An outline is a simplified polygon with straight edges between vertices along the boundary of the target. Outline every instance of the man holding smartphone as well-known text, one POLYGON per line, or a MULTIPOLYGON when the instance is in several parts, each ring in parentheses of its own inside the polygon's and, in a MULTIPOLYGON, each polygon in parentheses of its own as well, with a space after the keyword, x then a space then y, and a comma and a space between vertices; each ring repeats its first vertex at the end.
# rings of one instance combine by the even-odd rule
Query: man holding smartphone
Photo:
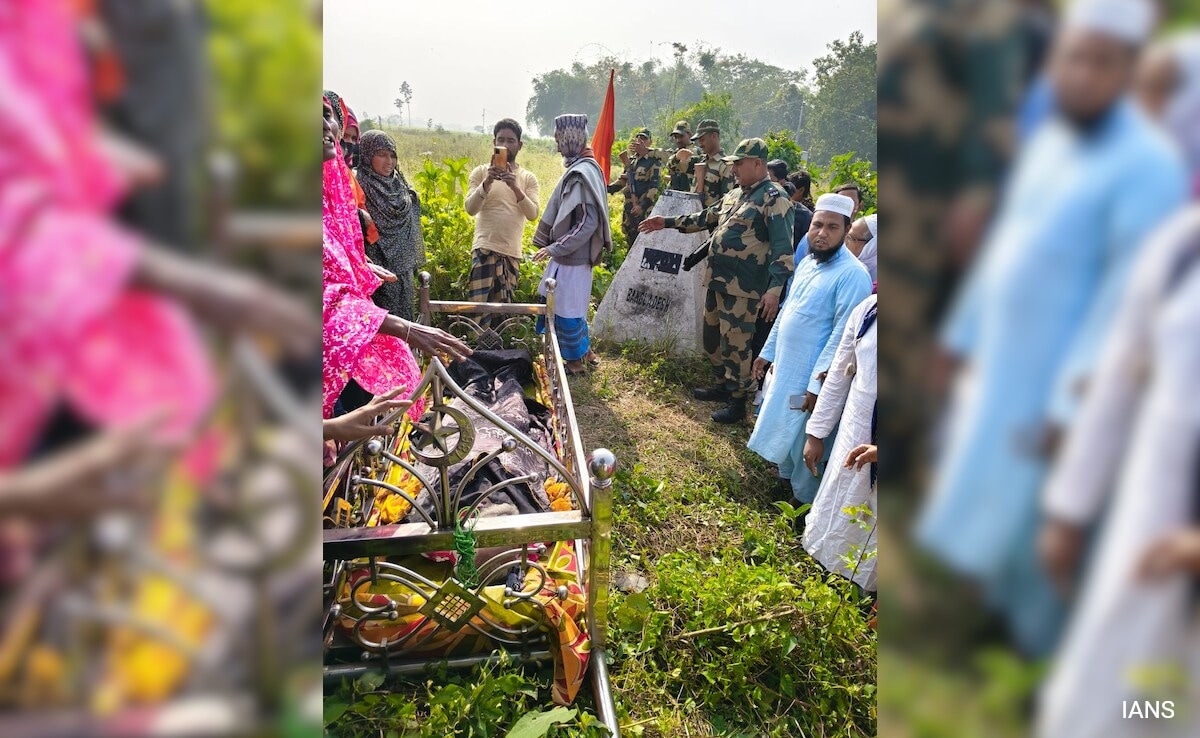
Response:
POLYGON ((670 136, 676 147, 667 161, 666 167, 668 174, 668 189, 684 192, 691 192, 694 188, 694 170, 698 155, 697 150, 693 150, 690 144, 692 133, 690 126, 686 120, 681 120, 676 123, 670 136))
POLYGON ((625 199, 622 220, 622 229, 628 246, 632 246, 638 234, 638 226, 649 214, 659 198, 662 181, 662 168, 669 155, 666 151, 651 148, 651 131, 647 128, 642 128, 635 132, 628 151, 622 152, 619 157, 626 170, 607 187, 610 194, 621 192, 625 199))
POLYGON ((717 120, 707 119, 700 121, 696 134, 692 136, 692 141, 698 144, 700 151, 692 166, 692 190, 702 195, 704 208, 708 208, 721 201, 726 194, 738 187, 731 164, 725 160, 721 142, 719 126, 717 120))
POLYGON ((471 301, 479 302, 512 303, 519 281, 519 271, 522 254, 522 237, 525 221, 536 221, 539 214, 539 196, 537 179, 533 173, 520 167, 515 161, 523 146, 521 126, 514 119, 505 118, 496 123, 494 129, 493 154, 491 163, 477 166, 469 175, 468 191, 464 204, 466 212, 476 218, 469 287, 471 301))

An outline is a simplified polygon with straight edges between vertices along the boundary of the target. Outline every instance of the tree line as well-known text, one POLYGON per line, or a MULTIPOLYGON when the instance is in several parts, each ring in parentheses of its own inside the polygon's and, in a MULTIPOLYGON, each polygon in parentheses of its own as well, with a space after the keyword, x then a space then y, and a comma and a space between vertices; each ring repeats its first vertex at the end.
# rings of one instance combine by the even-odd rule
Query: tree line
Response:
POLYGON ((827 54, 813 61, 811 69, 787 70, 742 54, 728 54, 702 44, 674 44, 673 62, 667 65, 654 58, 639 63, 607 55, 588 65, 579 62, 538 75, 533 80, 534 92, 527 104, 526 123, 545 136, 553 130, 553 118, 565 111, 584 111, 594 123, 603 100, 610 68, 616 70, 615 84, 617 141, 625 140, 633 129, 649 125, 657 142, 665 143, 675 120, 686 119, 694 128, 700 119, 711 118, 720 122, 724 147, 729 151, 745 136, 787 131, 800 147, 809 151, 809 161, 827 162, 835 155, 853 151, 857 159, 876 161, 876 44, 865 44, 861 32, 853 32, 847 40, 830 43, 827 54))

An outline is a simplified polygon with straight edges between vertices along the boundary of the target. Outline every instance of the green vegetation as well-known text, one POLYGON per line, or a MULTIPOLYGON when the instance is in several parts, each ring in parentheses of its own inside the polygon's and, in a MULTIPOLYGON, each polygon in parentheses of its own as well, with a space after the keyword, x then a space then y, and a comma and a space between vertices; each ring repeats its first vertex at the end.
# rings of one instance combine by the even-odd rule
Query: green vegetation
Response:
POLYGON ((823 165, 842 152, 856 152, 858 158, 871 162, 877 161, 876 148, 876 114, 877 108, 876 85, 876 43, 864 44, 862 34, 854 31, 846 42, 835 41, 829 45, 830 53, 814 61, 816 87, 807 107, 804 129, 810 161, 823 165))
POLYGON ((607 362, 597 372, 571 385, 586 446, 608 445, 621 461, 615 498, 614 568, 646 575, 652 584, 643 594, 615 595, 612 623, 613 680, 620 706, 630 714, 631 735, 657 736, 700 735, 792 736, 797 735, 857 736, 874 734, 874 633, 867 629, 854 589, 840 578, 822 574, 790 529, 795 510, 774 501, 778 483, 768 465, 745 447, 750 426, 717 427, 707 419, 712 406, 691 400, 690 388, 709 379, 707 362, 670 359, 651 346, 606 347, 607 362))
MULTIPOLYGON (((616 129, 621 130, 648 125, 656 138, 665 137, 680 111, 699 102, 706 93, 717 95, 730 94, 744 131, 759 131, 795 127, 804 97, 805 72, 783 69, 740 54, 730 55, 698 42, 692 49, 676 44, 674 63, 667 67, 655 58, 638 62, 606 56, 589 65, 576 62, 570 68, 551 70, 533 79, 534 93, 527 104, 526 119, 541 132, 551 131, 554 117, 564 111, 586 112, 593 121, 598 114, 611 69, 615 69, 616 129)), ((694 128, 698 120, 690 120, 694 128)))
POLYGON ((323 709, 327 735, 351 738, 405 737, 444 738, 459 736, 466 738, 490 738, 504 735, 510 738, 542 738, 549 735, 559 738, 602 738, 608 734, 591 712, 574 707, 543 707, 550 704, 548 681, 534 669, 514 664, 501 652, 499 661, 493 665, 484 664, 466 672, 438 670, 422 683, 387 682, 383 674, 369 673, 326 696, 323 709))
POLYGON ((880 528, 880 547, 887 550, 888 566, 880 569, 879 589, 887 593, 881 628, 886 628, 878 658, 879 683, 886 685, 879 698, 880 738, 1019 738, 1030 734, 1030 721, 1037 691, 1048 667, 1046 660, 1031 661, 1011 650, 1007 628, 979 602, 979 591, 912 547, 908 532, 914 523, 915 501, 904 488, 884 488, 879 494, 892 502, 890 516, 880 528))
POLYGON ((809 166, 808 169, 814 180, 814 195, 831 190, 838 185, 853 182, 859 185, 862 195, 863 214, 867 215, 876 211, 877 195, 877 174, 871 168, 868 162, 855 159, 853 153, 834 156, 828 166, 809 166))
POLYGON ((215 80, 210 87, 217 138, 221 146, 229 151, 239 167, 235 201, 246 207, 311 207, 320 200, 318 125, 317 112, 321 67, 321 32, 311 19, 311 3, 306 0, 282 0, 278 2, 243 2, 239 0, 206 0, 205 9, 210 30, 207 49, 215 80))

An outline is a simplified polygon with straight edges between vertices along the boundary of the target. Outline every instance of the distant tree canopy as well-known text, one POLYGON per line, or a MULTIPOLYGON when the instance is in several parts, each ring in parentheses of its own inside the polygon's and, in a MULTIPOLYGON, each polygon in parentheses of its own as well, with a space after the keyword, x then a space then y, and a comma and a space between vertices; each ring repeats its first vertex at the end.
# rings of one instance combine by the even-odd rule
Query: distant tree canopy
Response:
POLYGON ((838 40, 829 45, 830 53, 814 61, 816 87, 807 111, 800 142, 809 150, 810 161, 825 162, 838 154, 854 152, 860 159, 876 162, 877 112, 876 75, 876 43, 864 44, 862 34, 854 31, 846 42, 838 40))
POLYGON ((659 126, 669 132, 677 120, 687 120, 695 133, 701 120, 711 119, 717 122, 721 131, 722 145, 727 152, 732 152, 742 137, 742 133, 745 126, 734 105, 732 93, 714 94, 705 92, 698 102, 688 107, 664 114, 658 122, 659 126))
POLYGON ((665 65, 655 58, 638 63, 608 56, 588 65, 577 63, 536 76, 533 81, 534 92, 527 105, 526 121, 542 135, 550 135, 556 115, 572 112, 586 113, 594 127, 604 95, 609 69, 615 69, 616 129, 622 132, 648 125, 656 142, 666 143, 675 120, 686 119, 695 129, 700 119, 711 118, 720 122, 723 146, 730 151, 743 136, 767 137, 771 132, 783 132, 798 139, 814 161, 827 161, 834 155, 853 150, 860 159, 875 160, 875 44, 864 45, 862 33, 855 32, 847 40, 830 43, 829 54, 814 61, 815 85, 809 78, 809 70, 786 70, 742 54, 730 55, 698 43, 691 47, 676 43, 673 63, 665 65))
MULTIPOLYGON (((552 130, 554 117, 565 112, 584 112, 594 122, 603 100, 609 69, 616 69, 615 91, 617 100, 616 129, 650 126, 656 139, 667 136, 679 112, 701 102, 705 92, 718 96, 728 93, 744 129, 748 131, 786 128, 793 131, 800 113, 805 73, 782 69, 742 55, 723 55, 720 50, 700 47, 690 51, 686 45, 675 44, 675 61, 668 66, 654 59, 636 63, 607 56, 590 65, 575 63, 568 69, 558 69, 539 75, 533 80, 534 92, 527 105, 526 120, 545 136, 552 130)), ((688 119, 694 128, 698 121, 688 119)))

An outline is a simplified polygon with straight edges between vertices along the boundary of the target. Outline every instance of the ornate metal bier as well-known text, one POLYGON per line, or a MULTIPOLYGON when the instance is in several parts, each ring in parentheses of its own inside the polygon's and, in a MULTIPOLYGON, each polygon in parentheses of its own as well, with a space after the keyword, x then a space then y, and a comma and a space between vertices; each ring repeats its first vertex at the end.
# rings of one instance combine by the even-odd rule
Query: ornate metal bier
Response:
MULTIPOLYGON (((526 348, 545 372, 545 398, 551 404, 555 454, 518 430, 456 384, 440 357, 430 357, 426 371, 411 397, 428 396, 431 404, 413 429, 400 410, 390 418, 400 426, 393 436, 365 439, 347 447, 324 477, 325 510, 339 499, 348 518, 323 531, 326 613, 324 631, 326 680, 355 676, 370 670, 411 675, 443 661, 456 668, 496 659, 495 650, 502 649, 525 661, 540 662, 552 659, 544 603, 537 598, 551 578, 545 553, 557 542, 573 542, 580 584, 586 596, 585 621, 578 624, 591 638, 589 666, 597 712, 614 737, 619 731, 608 675, 605 646, 608 603, 612 508, 611 486, 616 460, 612 452, 600 447, 585 457, 554 326, 554 282, 549 281, 546 305, 430 301, 428 273, 421 274, 421 310, 423 322, 439 325, 477 348, 526 348), (484 551, 475 578, 460 571, 440 582, 405 565, 382 559, 455 550, 455 530, 492 494, 516 485, 537 483, 534 475, 519 476, 490 486, 465 510, 459 511, 463 491, 485 465, 502 454, 522 448, 534 453, 570 490, 571 510, 477 518, 472 531, 475 546, 484 551), (401 497, 412 509, 405 523, 364 527, 381 488, 401 497), (499 447, 477 459, 453 485, 449 468, 466 460, 479 433, 503 434, 499 447), (372 639, 363 629, 400 618, 403 612, 420 624, 392 641, 372 639), (462 633, 488 644, 487 653, 439 653, 437 646, 462 633), (421 595, 403 602, 376 595, 363 603, 361 594, 381 582, 421 595), (500 619, 488 608, 485 587, 494 592, 503 585, 502 607, 521 616, 500 619), (417 493, 389 483, 397 467, 420 482, 417 493), (492 427, 477 428, 462 406, 470 409, 492 427), (433 510, 422 509, 415 498, 427 492, 433 510), (535 332, 537 318, 545 319, 545 335, 535 332), (343 606, 347 590, 353 614, 343 606)), ((558 600, 567 600, 567 586, 558 586, 558 600)))

